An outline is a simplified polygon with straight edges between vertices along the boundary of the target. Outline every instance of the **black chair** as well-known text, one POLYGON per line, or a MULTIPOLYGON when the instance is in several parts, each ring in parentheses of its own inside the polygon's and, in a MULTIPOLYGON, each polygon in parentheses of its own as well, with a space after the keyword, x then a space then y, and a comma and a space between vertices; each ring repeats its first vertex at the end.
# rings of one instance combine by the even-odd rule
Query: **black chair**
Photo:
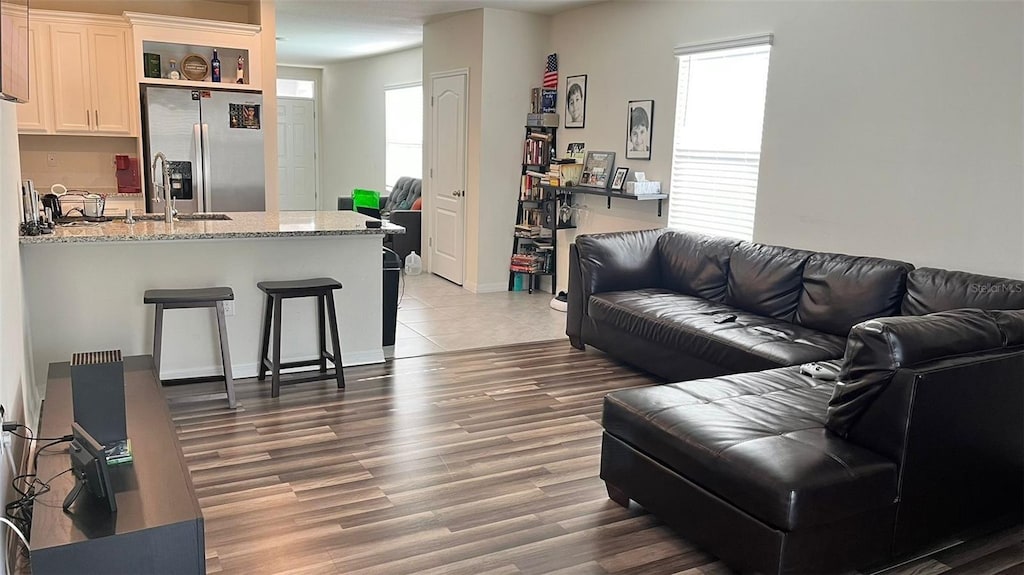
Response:
POLYGON ((335 377, 338 389, 345 387, 338 325, 333 291, 342 288, 342 284, 331 278, 314 278, 301 280, 258 282, 257 287, 266 294, 258 381, 265 381, 268 368, 272 375, 271 397, 277 398, 280 394, 281 370, 294 367, 318 365, 320 370, 314 375, 288 379, 287 384, 322 380, 335 377), (318 342, 319 354, 318 359, 281 363, 281 347, 282 305, 283 299, 317 297, 318 342), (325 321, 330 323, 332 352, 327 351, 325 321), (272 359, 268 357, 272 326, 274 345, 272 359), (327 372, 327 359, 334 365, 334 375, 327 372))
POLYGON ((224 306, 224 301, 234 300, 233 290, 229 287, 212 287, 210 288, 184 289, 157 289, 144 291, 144 304, 156 304, 153 345, 153 356, 157 378, 160 374, 162 350, 162 334, 163 312, 167 309, 216 308, 220 347, 224 374, 225 390, 230 408, 235 409, 236 403, 226 325, 224 306))

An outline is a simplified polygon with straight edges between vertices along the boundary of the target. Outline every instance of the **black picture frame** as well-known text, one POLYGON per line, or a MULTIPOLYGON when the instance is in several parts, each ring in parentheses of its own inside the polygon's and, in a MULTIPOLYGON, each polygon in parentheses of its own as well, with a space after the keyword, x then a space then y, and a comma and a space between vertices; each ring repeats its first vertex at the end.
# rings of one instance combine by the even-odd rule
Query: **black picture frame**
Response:
POLYGON ((654 100, 630 100, 627 107, 626 159, 650 160, 653 140, 653 124, 654 100))
POLYGON ((566 76, 565 128, 585 128, 587 84, 587 75, 566 76))
POLYGON ((579 185, 592 188, 607 189, 608 185, 611 180, 613 172, 616 152, 592 151, 587 152, 579 185))
POLYGON ((623 191, 629 168, 627 167, 619 167, 615 170, 610 189, 613 191, 623 191))

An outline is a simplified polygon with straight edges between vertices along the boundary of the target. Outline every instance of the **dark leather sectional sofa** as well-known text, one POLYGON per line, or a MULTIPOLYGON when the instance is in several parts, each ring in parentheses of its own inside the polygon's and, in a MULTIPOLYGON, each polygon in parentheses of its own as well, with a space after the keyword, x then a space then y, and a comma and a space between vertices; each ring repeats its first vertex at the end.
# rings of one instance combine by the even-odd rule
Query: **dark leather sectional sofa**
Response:
POLYGON ((568 335, 576 348, 589 344, 675 383, 611 393, 605 400, 601 473, 612 499, 625 505, 631 498, 736 569, 756 573, 829 573, 890 563, 968 534, 1021 520, 1024 498, 1024 310, 1024 282, 914 266, 898 261, 811 252, 662 230, 581 236, 571 248, 568 335), (831 361, 842 368, 835 382, 802 374, 800 363, 831 361))

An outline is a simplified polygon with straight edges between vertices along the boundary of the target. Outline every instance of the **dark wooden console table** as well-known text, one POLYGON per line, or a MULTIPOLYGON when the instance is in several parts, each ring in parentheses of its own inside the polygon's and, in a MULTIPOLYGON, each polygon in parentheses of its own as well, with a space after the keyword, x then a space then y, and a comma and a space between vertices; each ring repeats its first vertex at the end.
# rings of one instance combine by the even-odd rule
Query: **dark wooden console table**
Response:
MULTIPOLYGON (((202 515, 164 397, 154 374, 152 356, 125 357, 125 390, 127 430, 132 446, 134 462, 110 467, 118 511, 112 515, 85 491, 67 514, 62 511, 62 501, 75 483, 68 472, 51 482, 51 490, 36 499, 31 530, 31 558, 33 575, 60 573, 198 573, 205 574, 205 548, 202 515)), ((69 362, 50 364, 40 432, 41 437, 58 437, 71 433, 72 413, 69 362)), ((58 448, 50 448, 39 457, 38 477, 43 481, 71 467, 66 443, 58 448)))

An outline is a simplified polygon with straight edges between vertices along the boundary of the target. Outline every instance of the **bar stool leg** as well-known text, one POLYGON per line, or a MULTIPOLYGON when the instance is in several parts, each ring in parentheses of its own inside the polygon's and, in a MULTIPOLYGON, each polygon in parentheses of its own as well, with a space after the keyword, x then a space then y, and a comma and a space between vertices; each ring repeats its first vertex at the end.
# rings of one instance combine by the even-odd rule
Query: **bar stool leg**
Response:
POLYGON ((324 374, 327 370, 327 366, 326 351, 327 353, 326 342, 325 313, 325 296, 319 295, 317 300, 318 343, 319 362, 319 372, 324 374))
POLYGON ((325 297, 327 300, 327 309, 329 313, 329 319, 334 358, 333 360, 336 373, 337 385, 338 389, 344 389, 345 385, 340 342, 334 298, 333 293, 328 293, 325 297))
POLYGON ((262 328, 262 337, 257 379, 260 381, 265 381, 266 375, 266 363, 269 357, 269 349, 270 335, 272 316, 272 302, 273 298, 268 294, 265 299, 264 314, 262 328))
POLYGON ((236 409, 236 398, 233 383, 233 379, 229 347, 226 326, 226 321, 223 301, 216 301, 216 307, 219 336, 225 382, 225 389, 228 400, 229 408, 236 409))
POLYGON ((162 328, 164 304, 156 304, 155 313, 153 347, 153 353, 152 353, 156 371, 157 381, 160 381, 162 343, 162 328))
POLYGON ((273 297, 273 338, 272 381, 272 389, 271 398, 277 398, 280 393, 281 348, 281 336, 282 328, 281 324, 282 316, 282 297, 273 297))

